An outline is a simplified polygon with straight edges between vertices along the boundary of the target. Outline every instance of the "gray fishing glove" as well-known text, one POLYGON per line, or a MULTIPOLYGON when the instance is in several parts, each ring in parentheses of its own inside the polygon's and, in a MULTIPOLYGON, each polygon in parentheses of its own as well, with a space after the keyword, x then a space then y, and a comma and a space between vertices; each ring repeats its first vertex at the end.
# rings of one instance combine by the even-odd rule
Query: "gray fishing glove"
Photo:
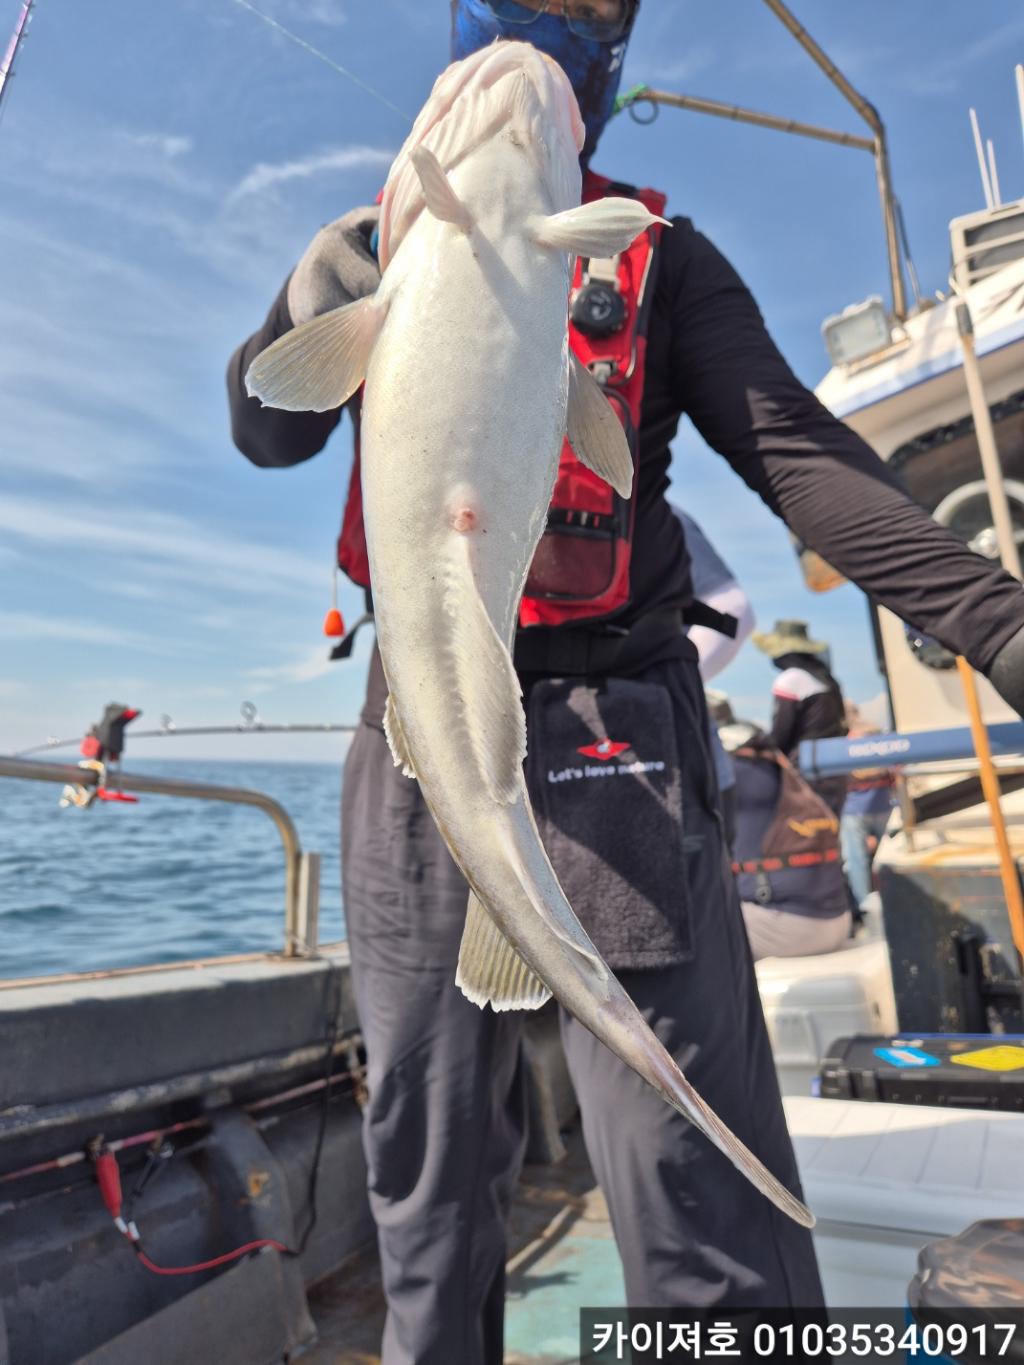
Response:
POLYGON ((380 270, 370 246, 371 237, 379 219, 379 207, 362 207, 351 211, 320 230, 315 236, 294 270, 287 287, 287 305, 293 324, 298 325, 333 309, 375 292, 380 281, 380 270))

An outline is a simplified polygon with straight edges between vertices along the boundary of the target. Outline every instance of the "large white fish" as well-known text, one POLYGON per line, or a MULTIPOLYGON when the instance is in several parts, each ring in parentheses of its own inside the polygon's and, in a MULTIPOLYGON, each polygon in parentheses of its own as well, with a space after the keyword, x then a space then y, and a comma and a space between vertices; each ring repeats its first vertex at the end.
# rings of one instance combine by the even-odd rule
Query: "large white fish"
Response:
POLYGON ((539 838, 524 782, 525 718, 510 651, 526 575, 547 516, 564 432, 583 461, 629 497, 633 470, 621 426, 591 375, 570 356, 567 335, 567 299, 573 254, 606 258, 622 250, 654 220, 635 200, 606 199, 580 208, 582 123, 570 84, 558 65, 525 42, 496 43, 444 71, 389 173, 380 220, 381 284, 375 295, 314 319, 280 339, 257 358, 247 376, 249 390, 269 406, 324 411, 344 403, 366 377, 362 414, 362 492, 378 642, 390 693, 384 724, 395 762, 417 781, 452 854, 472 889, 456 979, 469 999, 497 1010, 538 1007, 552 995, 724 1152, 781 1210, 810 1227, 812 1216, 704 1104, 602 960, 568 904, 539 838))

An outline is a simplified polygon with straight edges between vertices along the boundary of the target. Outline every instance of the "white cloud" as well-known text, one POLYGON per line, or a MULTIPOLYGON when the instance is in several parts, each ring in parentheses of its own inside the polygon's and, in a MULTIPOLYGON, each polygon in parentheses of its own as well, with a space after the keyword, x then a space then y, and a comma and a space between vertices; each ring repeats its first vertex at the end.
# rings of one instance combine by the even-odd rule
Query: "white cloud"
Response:
POLYGON ((336 667, 329 658, 329 648, 326 641, 304 650, 291 662, 276 666, 263 666, 245 671, 245 677, 253 683, 251 689, 255 695, 269 690, 275 685, 281 683, 302 683, 312 681, 329 673, 336 667))
POLYGON ((329 171, 339 171, 374 165, 389 166, 396 155, 393 151, 360 145, 326 149, 303 158, 275 163, 259 163, 249 171, 228 196, 229 204, 246 195, 264 192, 280 184, 297 179, 304 179, 329 171))
POLYGON ((0 611, 0 638, 15 640, 43 639, 127 647, 160 653, 166 651, 166 647, 145 636, 101 623, 73 620, 54 614, 0 611))
POLYGON ((154 151, 171 160, 184 155, 190 151, 194 145, 192 139, 185 136, 154 133, 144 134, 125 134, 126 140, 131 144, 145 151, 154 151))
POLYGON ((174 574, 174 581, 200 582, 206 589, 236 590, 250 595, 256 582, 262 593, 308 588, 321 584, 324 576, 322 562, 265 543, 240 539, 190 518, 128 505, 119 508, 115 519, 105 505, 90 506, 78 501, 61 506, 48 499, 9 495, 0 500, 0 529, 28 542, 59 547, 63 553, 76 548, 97 549, 107 554, 132 554, 134 574, 144 573, 149 565, 174 574))
POLYGON ((272 4, 268 7, 281 20, 302 20, 330 27, 338 27, 348 22, 348 17, 341 0, 278 0, 278 4, 272 4))

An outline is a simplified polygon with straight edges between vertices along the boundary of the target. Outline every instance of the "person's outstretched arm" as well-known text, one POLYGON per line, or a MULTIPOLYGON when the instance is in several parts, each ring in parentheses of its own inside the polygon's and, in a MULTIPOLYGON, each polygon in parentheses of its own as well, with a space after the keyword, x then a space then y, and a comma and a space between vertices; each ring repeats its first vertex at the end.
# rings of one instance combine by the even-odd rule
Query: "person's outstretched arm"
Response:
MULTIPOLYGON (((835 417, 797 380, 770 337, 753 297, 731 265, 687 220, 675 220, 662 265, 673 273, 671 284, 674 301, 673 371, 677 400, 709 445, 725 456, 748 485, 805 542, 876 601, 967 658, 980 671, 989 675, 1008 701, 1019 710, 1024 706, 1024 668, 993 667, 1009 640, 1024 630, 1024 588, 997 564, 972 552, 906 494, 886 465, 864 441, 835 417)), ((1015 645, 1024 656, 1024 634, 1015 645)))

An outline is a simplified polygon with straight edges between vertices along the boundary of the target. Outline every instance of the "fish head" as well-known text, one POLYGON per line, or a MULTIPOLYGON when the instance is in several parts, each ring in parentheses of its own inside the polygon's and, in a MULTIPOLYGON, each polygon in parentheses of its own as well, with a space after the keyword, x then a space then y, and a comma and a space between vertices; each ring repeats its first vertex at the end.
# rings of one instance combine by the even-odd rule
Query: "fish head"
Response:
POLYGON ((574 91, 566 74, 553 58, 524 41, 501 39, 448 66, 439 76, 406 141, 392 165, 382 197, 379 236, 380 266, 384 270, 424 206, 419 182, 410 158, 418 147, 430 150, 446 172, 483 147, 511 123, 538 158, 553 201, 545 211, 556 212, 579 204, 581 181, 579 158, 585 139, 585 130, 574 91))

